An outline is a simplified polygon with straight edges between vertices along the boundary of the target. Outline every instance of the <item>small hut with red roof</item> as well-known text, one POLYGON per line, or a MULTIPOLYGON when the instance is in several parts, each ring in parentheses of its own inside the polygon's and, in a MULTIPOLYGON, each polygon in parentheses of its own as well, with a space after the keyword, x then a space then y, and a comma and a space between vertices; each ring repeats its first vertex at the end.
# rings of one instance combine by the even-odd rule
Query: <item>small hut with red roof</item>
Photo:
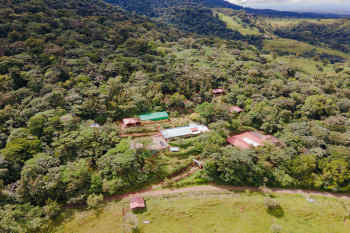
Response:
POLYGON ((225 93, 224 89, 219 88, 217 89, 213 89, 212 93, 215 95, 223 95, 225 93))
POLYGON ((141 125, 140 119, 136 118, 127 118, 123 119, 122 123, 123 127, 132 127, 141 125))
POLYGON ((229 112, 231 113, 235 113, 233 112, 238 113, 245 111, 243 109, 237 106, 233 106, 231 108, 230 106, 229 112))
POLYGON ((140 197, 132 197, 130 200, 130 209, 133 211, 142 210, 146 208, 144 207, 146 207, 144 198, 140 197))

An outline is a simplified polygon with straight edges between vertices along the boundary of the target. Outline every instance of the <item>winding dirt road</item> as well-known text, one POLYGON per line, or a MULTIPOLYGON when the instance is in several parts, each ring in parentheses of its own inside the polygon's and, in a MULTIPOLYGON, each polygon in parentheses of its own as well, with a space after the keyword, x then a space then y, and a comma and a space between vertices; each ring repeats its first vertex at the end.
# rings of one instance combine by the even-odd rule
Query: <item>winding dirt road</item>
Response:
MULTIPOLYGON (((150 189, 118 196, 113 197, 113 199, 122 199, 130 197, 142 195, 143 196, 159 196, 164 195, 184 193, 193 192, 199 192, 212 191, 223 192, 227 191, 232 192, 240 192, 248 190, 252 192, 259 192, 259 189, 254 187, 244 187, 226 186, 211 184, 206 185, 201 185, 182 188, 176 189, 168 189, 154 190, 150 189)), ((350 194, 338 194, 323 192, 304 190, 291 190, 279 189, 270 189, 273 193, 286 194, 299 194, 307 196, 312 195, 328 197, 339 198, 343 198, 350 199, 350 194)))
MULTIPOLYGON (((251 192, 261 192, 262 190, 256 187, 244 186, 238 186, 220 185, 212 184, 191 186, 189 187, 169 189, 161 189, 163 183, 159 183, 145 189, 121 195, 117 195, 111 196, 106 198, 105 201, 115 200, 119 200, 136 196, 158 196, 175 194, 197 192, 242 192, 248 190, 251 192)), ((309 190, 295 189, 268 188, 272 193, 283 194, 299 194, 308 197, 312 195, 335 198, 341 198, 350 199, 350 194, 345 194, 325 192, 309 190)), ((172 181, 177 182, 189 176, 200 169, 197 167, 192 167, 183 173, 171 178, 172 181)))

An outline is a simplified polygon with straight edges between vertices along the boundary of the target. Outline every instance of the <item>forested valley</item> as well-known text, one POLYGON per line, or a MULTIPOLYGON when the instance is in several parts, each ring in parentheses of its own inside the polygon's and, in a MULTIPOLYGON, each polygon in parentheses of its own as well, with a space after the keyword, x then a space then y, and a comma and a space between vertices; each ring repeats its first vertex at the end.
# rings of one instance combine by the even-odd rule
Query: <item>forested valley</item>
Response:
POLYGON ((199 178, 203 182, 215 182, 241 186, 299 188, 338 192, 350 192, 350 87, 349 20, 335 18, 324 21, 315 19, 282 19, 252 15, 241 10, 205 7, 195 10, 191 7, 170 8, 164 14, 143 16, 99 0, 0 0, 0 232, 48 232, 67 206, 80 206, 91 205, 107 196, 125 193, 164 179, 185 168, 195 158, 205 162, 199 178), (145 113, 167 111, 174 122, 197 122, 208 126, 210 131, 197 137, 177 140, 171 143, 184 151, 176 153, 162 152, 155 155, 145 147, 136 149, 131 146, 134 138, 122 136, 121 120, 145 113), (283 146, 268 145, 247 150, 240 150, 227 143, 228 136, 255 130, 274 136, 283 142, 283 146), (230 106, 238 106, 245 111, 240 113, 230 112, 230 106), (213 94, 213 89, 223 89, 225 94, 218 96, 213 94), (179 158, 176 163, 170 164, 174 156, 179 158))

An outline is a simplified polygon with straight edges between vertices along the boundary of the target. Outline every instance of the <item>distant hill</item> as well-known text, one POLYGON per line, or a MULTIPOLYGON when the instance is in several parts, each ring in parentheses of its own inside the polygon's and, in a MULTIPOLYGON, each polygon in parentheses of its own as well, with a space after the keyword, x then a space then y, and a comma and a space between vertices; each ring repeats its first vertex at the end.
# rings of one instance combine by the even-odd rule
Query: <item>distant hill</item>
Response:
POLYGON ((256 9, 243 7, 223 0, 163 0, 104 0, 110 3, 116 4, 129 11, 134 11, 139 14, 141 14, 152 17, 158 17, 165 8, 192 6, 195 7, 220 8, 229 8, 235 10, 243 10, 250 14, 266 16, 275 17, 282 17, 305 18, 339 18, 343 16, 335 14, 308 13, 303 13, 284 11, 280 11, 268 9, 256 9))
POLYGON ((173 25, 182 30, 192 33, 208 36, 215 36, 232 40, 243 40, 260 47, 263 39, 269 37, 273 34, 279 37, 297 40, 319 46, 324 46, 344 52, 350 52, 349 37, 350 23, 345 19, 341 20, 339 15, 331 14, 303 13, 290 12, 286 11, 266 10, 247 8, 221 0, 179 0, 175 1, 171 0, 106 0, 107 2, 115 4, 128 11, 147 16, 164 23, 173 25), (300 20, 308 19, 313 20, 333 18, 340 21, 332 24, 323 24, 315 22, 305 22, 301 21, 296 25, 275 28, 271 30, 268 25, 261 25, 259 20, 254 19, 255 17, 269 19, 293 19, 300 20), (246 33, 238 28, 227 25, 228 21, 221 15, 216 13, 225 9, 231 13, 227 16, 240 15, 243 24, 247 27, 254 28, 262 33, 246 33))
POLYGON ((257 45, 261 43, 261 37, 256 35, 244 36, 238 31, 227 27, 226 23, 219 19, 219 17, 213 12, 212 8, 232 8, 239 11, 242 7, 220 0, 216 0, 212 1, 208 0, 178 0, 180 1, 165 0, 105 0, 108 2, 117 5, 126 10, 141 15, 147 16, 157 21, 175 26, 185 32, 194 33, 205 36, 212 36, 232 40, 238 40, 247 41, 252 44, 257 45))

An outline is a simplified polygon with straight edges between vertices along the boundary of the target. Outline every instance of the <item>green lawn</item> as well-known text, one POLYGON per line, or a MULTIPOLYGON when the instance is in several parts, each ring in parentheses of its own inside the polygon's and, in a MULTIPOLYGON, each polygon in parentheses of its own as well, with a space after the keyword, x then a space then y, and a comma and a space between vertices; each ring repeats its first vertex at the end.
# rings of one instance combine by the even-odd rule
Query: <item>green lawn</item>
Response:
MULTIPOLYGON (((258 233, 271 232, 272 225, 278 225, 282 228, 281 232, 296 233, 348 233, 350 228, 350 221, 344 222, 345 211, 342 206, 339 200, 331 198, 317 197, 313 197, 315 203, 309 203, 305 197, 298 195, 280 194, 276 194, 275 198, 281 205, 285 216, 279 217, 275 217, 267 213, 264 203, 264 196, 260 194, 238 193, 233 193, 228 191, 218 192, 191 193, 154 197, 146 197, 147 203, 147 212, 138 215, 140 232, 145 233, 258 233), (143 223, 146 220, 151 222, 148 224, 143 223)), ((91 233, 95 232, 100 233, 122 233, 122 208, 128 206, 127 199, 120 202, 111 202, 99 210, 83 211, 78 211, 71 216, 67 222, 62 225, 57 231, 61 233, 91 233)))

